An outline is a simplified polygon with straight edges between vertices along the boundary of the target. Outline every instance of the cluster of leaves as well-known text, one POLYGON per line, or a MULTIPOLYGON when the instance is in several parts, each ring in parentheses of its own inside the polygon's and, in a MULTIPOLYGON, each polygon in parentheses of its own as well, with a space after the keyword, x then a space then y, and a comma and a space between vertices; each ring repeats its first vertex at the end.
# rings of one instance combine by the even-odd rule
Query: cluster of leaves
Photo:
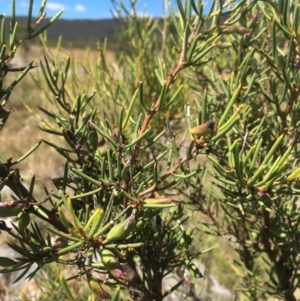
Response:
MULTIPOLYGON (((19 222, 10 233, 18 242, 9 244, 21 256, 16 260, 0 257, 0 264, 8 266, 2 272, 23 270, 19 278, 23 277, 35 262, 39 267, 28 276, 33 277, 39 269, 52 262, 77 267, 76 272, 70 279, 85 276, 92 291, 99 297, 114 300, 119 300, 121 291, 128 292, 133 300, 161 300, 184 284, 191 289, 186 295, 193 296, 193 279, 203 277, 193 262, 199 255, 207 251, 196 248, 192 229, 188 225, 187 205, 196 209, 212 221, 199 228, 208 234, 229 238, 238 255, 233 267, 243 281, 240 291, 252 301, 272 295, 287 300, 296 300, 295 292, 299 284, 299 231, 298 180, 300 173, 297 151, 298 145, 298 110, 300 6, 289 1, 213 1, 209 13, 203 14, 203 1, 186 0, 177 2, 179 14, 175 14, 170 5, 170 18, 163 21, 163 26, 157 21, 150 18, 138 18, 135 12, 136 1, 131 0, 131 10, 115 2, 118 19, 125 27, 127 45, 125 54, 120 56, 117 67, 105 60, 106 46, 98 47, 99 57, 98 62, 85 60, 76 63, 70 58, 58 58, 48 50, 44 39, 45 58, 35 79, 37 85, 44 90, 49 100, 49 107, 38 107, 43 115, 40 129, 62 139, 61 145, 45 140, 41 141, 17 161, 2 161, 0 167, 0 183, 2 189, 6 184, 19 199, 1 202, 0 217, 18 216, 19 222), (28 190, 21 184, 18 170, 13 167, 36 150, 42 142, 55 149, 66 161, 63 175, 52 180, 56 190, 50 193, 45 187, 46 196, 44 202, 34 199, 34 176, 28 190), (184 275, 174 287, 164 292, 162 285, 164 277, 174 272, 185 270, 184 275), (30 216, 35 216, 47 223, 48 233, 44 234, 30 216), (198 120, 193 120, 190 106, 199 106, 198 120), (206 182, 209 169, 215 180, 210 185, 206 182), (212 164, 207 167, 200 159, 204 154, 212 164), (161 35, 159 39, 153 39, 153 33, 161 35), (181 133, 177 138, 175 131, 181 133)), ((17 29, 12 1, 11 48, 9 55, 5 55, 5 31, 2 23, 1 74, 10 71, 8 64, 20 43, 16 38, 17 29)), ((2 90, 2 125, 10 114, 4 106, 14 87, 31 68, 31 63, 8 88, 2 90)), ((36 32, 30 24, 33 1, 30 0, 27 39, 35 37, 60 15, 36 32)), ((76 300, 61 274, 59 280, 67 299, 76 300)), ((46 1, 42 2, 37 25, 41 22, 46 1)), ((9 230, 2 221, 2 230, 9 230)))
MULTIPOLYGON (((116 287, 111 298, 116 301, 121 289, 127 288, 134 300, 162 299, 182 284, 183 279, 167 292, 162 292, 162 279, 176 268, 184 266, 196 277, 203 277, 193 264, 193 259, 202 252, 191 252, 191 234, 183 225, 186 221, 180 199, 172 197, 167 189, 187 176, 184 164, 196 156, 196 148, 190 147, 188 159, 181 161, 170 128, 169 132, 172 142, 166 147, 163 142, 164 129, 151 129, 149 124, 154 115, 161 110, 167 110, 175 102, 181 88, 177 88, 171 97, 167 95, 179 69, 173 75, 168 77, 167 83, 162 83, 165 72, 162 62, 157 76, 162 87, 154 91, 143 89, 143 83, 139 80, 137 90, 131 83, 127 88, 125 79, 119 86, 104 59, 105 48, 99 51, 99 61, 97 65, 83 71, 97 73, 88 75, 92 78, 103 79, 106 86, 105 93, 99 93, 100 97, 106 98, 107 116, 102 116, 97 112, 105 106, 96 106, 93 99, 96 94, 95 90, 87 96, 83 90, 80 78, 75 72, 71 80, 71 90, 67 80, 71 62, 70 58, 58 65, 47 53, 41 67, 50 96, 55 100, 56 113, 44 108, 38 108, 48 117, 43 120, 42 130, 54 135, 62 137, 66 146, 59 146, 50 141, 39 141, 32 149, 16 162, 7 161, 2 163, 1 184, 9 186, 19 199, 11 201, 4 200, 1 204, 1 217, 18 216, 19 223, 10 231, 3 222, 2 230, 6 230, 19 242, 8 244, 21 256, 16 260, 1 257, 1 265, 8 267, 1 272, 23 271, 16 281, 23 277, 36 262, 38 267, 28 276, 32 278, 44 265, 54 262, 77 267, 80 275, 85 274, 92 292, 103 298, 110 298, 109 287, 116 287), (34 152, 42 142, 56 149, 58 153, 66 159, 63 177, 52 180, 58 191, 50 193, 45 187, 46 197, 42 203, 34 198, 34 176, 28 191, 22 184, 17 170, 12 167, 34 152), (129 103, 124 101, 119 110, 111 105, 119 98, 131 95, 130 85, 135 90, 129 103), (49 224, 46 235, 30 217, 35 216, 49 224), (144 101, 151 92, 156 99, 152 107, 144 101), (136 103, 139 98, 142 112, 136 118, 136 103), (182 171, 168 183, 167 178, 172 177, 180 167, 182 171), (142 275, 138 275, 137 261, 142 268, 142 275), (111 280, 100 277, 105 271, 111 280), (58 237, 53 243, 50 233, 58 237), (177 163, 173 163, 174 150, 177 163), (44 207, 44 201, 51 209, 44 207), (60 258, 68 253, 67 258, 60 258), (144 154, 142 160, 139 153, 144 154), (81 92, 77 93, 79 85, 81 92)), ((62 275, 60 281, 66 295, 70 300, 74 299, 62 275)), ((134 73, 148 74, 150 70, 142 69, 134 73)), ((103 87, 97 86, 95 81, 92 86, 100 91, 103 87)), ((125 66, 122 74, 125 78, 127 72, 125 66)), ((141 66, 145 66, 146 60, 141 60, 141 66)), ((28 12, 31 17, 32 1, 28 12)), ((141 42, 140 49, 144 48, 146 44, 141 42)), ((84 89, 90 89, 88 83, 84 89)))
POLYGON ((299 164, 298 147, 299 135, 298 131, 299 117, 299 12, 299 2, 287 1, 264 1, 254 6, 250 14, 244 14, 237 25, 223 30, 237 33, 226 37, 220 43, 231 43, 231 47, 225 56, 234 58, 230 61, 222 55, 219 60, 214 61, 213 67, 220 71, 220 80, 216 82, 216 74, 207 71, 207 85, 194 87, 201 93, 208 94, 208 112, 212 118, 218 118, 219 112, 227 95, 238 93, 237 99, 226 104, 225 110, 232 110, 232 117, 235 124, 229 133, 215 144, 211 144, 208 157, 214 168, 215 185, 220 189, 220 193, 209 199, 205 196, 200 203, 197 183, 190 183, 195 190, 192 198, 202 212, 209 216, 212 222, 207 224, 207 232, 216 235, 226 237, 235 243, 235 248, 239 257, 234 264, 234 268, 238 274, 243 276, 244 286, 241 290, 252 300, 265 299, 270 294, 286 300, 296 300, 295 293, 300 281, 299 266, 299 226, 300 222, 299 207, 299 164), (223 210, 223 221, 216 213, 223 210))

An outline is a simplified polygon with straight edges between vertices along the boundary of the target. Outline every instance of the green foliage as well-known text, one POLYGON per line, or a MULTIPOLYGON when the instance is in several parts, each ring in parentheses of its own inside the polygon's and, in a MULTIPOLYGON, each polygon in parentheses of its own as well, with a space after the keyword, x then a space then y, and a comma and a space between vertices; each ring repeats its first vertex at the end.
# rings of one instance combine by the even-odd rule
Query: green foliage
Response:
MULTIPOLYGON (((23 270, 17 280, 23 277, 34 262, 39 265, 28 277, 33 278, 37 271, 54 262, 74 268, 75 272, 67 278, 56 275, 61 286, 59 292, 69 300, 76 300, 74 293, 69 287, 67 280, 84 278, 94 295, 112 300, 130 297, 134 300, 162 300, 175 290, 183 298, 195 299, 194 282, 203 276, 194 263, 209 249, 199 248, 205 234, 227 238, 237 254, 231 266, 241 283, 234 289, 250 300, 265 300, 270 297, 296 301, 296 290, 299 285, 299 182, 300 170, 298 157, 300 2, 280 1, 213 1, 209 14, 203 15, 203 1, 177 0, 178 14, 170 6, 170 18, 164 19, 162 24, 150 18, 138 18, 135 12, 136 1, 132 1, 129 9, 114 1, 118 18, 124 26, 125 51, 119 54, 117 65, 106 61, 107 41, 98 46, 98 61, 91 60, 88 54, 80 61, 60 55, 60 40, 54 54, 48 48, 45 38, 40 37, 46 53, 33 79, 49 100, 48 106, 29 109, 33 115, 43 114, 40 129, 60 139, 60 144, 44 138, 17 160, 2 161, 0 167, 1 188, 7 185, 19 199, 1 202, 2 216, 18 215, 19 223, 9 233, 16 240, 8 245, 20 256, 13 261, 1 259, 4 263, 3 273, 23 270), (63 175, 52 180, 55 190, 45 188, 45 201, 35 199, 35 177, 28 190, 22 185, 16 165, 34 153, 41 143, 55 149, 65 162, 63 175), (180 274, 179 282, 164 292, 163 281, 166 276, 180 274), (202 218, 196 225, 197 234, 189 221, 191 209, 200 213, 202 218), (46 223, 47 233, 43 233, 32 216, 46 223)), ((9 55, 5 54, 4 21, 2 25, 1 44, 2 74, 11 71, 8 65, 20 43, 16 38, 16 25, 13 1, 9 55)), ((13 89, 34 65, 30 63, 28 67, 17 69, 22 74, 7 88, 2 90, 2 128, 11 112, 4 107, 13 89)), ((36 37, 60 15, 34 33, 31 23, 31 0, 26 39, 36 37)), ((43 16, 44 1, 38 18, 43 16)))

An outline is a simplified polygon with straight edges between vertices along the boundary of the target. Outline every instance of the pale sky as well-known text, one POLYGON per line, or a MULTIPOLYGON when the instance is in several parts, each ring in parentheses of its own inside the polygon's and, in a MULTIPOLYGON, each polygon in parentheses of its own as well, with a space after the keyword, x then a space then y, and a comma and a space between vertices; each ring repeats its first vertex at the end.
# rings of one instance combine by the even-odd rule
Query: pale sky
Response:
MULTIPOLYGON (((113 8, 110 0, 57 0, 47 1, 46 10, 48 18, 56 14, 60 9, 64 8, 65 10, 61 18, 72 19, 104 19, 112 17, 110 12, 113 8)), ((139 0, 137 7, 137 12, 140 14, 147 14, 156 17, 162 16, 164 11, 164 0, 139 0)), ((15 0, 16 4, 16 15, 27 15, 28 1, 24 0, 15 0)), ((8 17, 10 14, 10 0, 0 0, 0 14, 5 13, 8 17)), ((34 5, 33 16, 37 15, 41 0, 35 0, 34 5)), ((176 0, 169 0, 175 10, 177 10, 176 0)), ((127 5, 131 2, 128 0, 123 1, 127 5)), ((204 6, 208 8, 209 4, 204 6)), ((205 1, 207 4, 209 1, 205 1)))

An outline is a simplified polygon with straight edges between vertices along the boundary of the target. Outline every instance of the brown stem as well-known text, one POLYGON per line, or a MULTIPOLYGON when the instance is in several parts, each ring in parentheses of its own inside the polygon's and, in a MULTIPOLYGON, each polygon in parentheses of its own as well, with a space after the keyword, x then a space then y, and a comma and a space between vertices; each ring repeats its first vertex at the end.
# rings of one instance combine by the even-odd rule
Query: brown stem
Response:
POLYGON ((144 287, 142 282, 138 275, 136 270, 136 266, 134 260, 134 256, 133 252, 127 252, 126 257, 126 263, 123 264, 124 271, 126 272, 127 278, 127 286, 132 300, 139 301, 150 301, 144 287))
POLYGON ((151 266, 152 267, 153 275, 153 281, 152 290, 151 290, 153 293, 155 301, 162 301, 162 296, 163 298, 162 291, 162 285, 163 275, 156 261, 155 262, 155 258, 153 258, 151 266))
POLYGON ((155 190, 159 184, 163 182, 166 178, 173 174, 177 172, 177 171, 183 164, 187 162, 193 158, 193 156, 189 157, 191 158, 185 157, 187 158, 182 159, 176 164, 175 164, 173 168, 169 170, 155 183, 149 188, 141 192, 138 196, 139 198, 147 195, 151 195, 155 190))
MULTIPOLYGON (((146 130, 149 124, 153 117, 158 111, 159 105, 161 100, 160 97, 155 101, 154 105, 152 109, 148 111, 147 115, 139 131, 138 136, 141 136, 146 130)), ((173 83, 175 78, 178 74, 184 67, 184 65, 182 61, 182 56, 181 54, 179 61, 179 62, 175 69, 168 75, 166 86, 167 94, 170 89, 171 84, 173 83)), ((137 159, 139 152, 140 144, 140 140, 136 145, 135 149, 134 158, 137 159)))

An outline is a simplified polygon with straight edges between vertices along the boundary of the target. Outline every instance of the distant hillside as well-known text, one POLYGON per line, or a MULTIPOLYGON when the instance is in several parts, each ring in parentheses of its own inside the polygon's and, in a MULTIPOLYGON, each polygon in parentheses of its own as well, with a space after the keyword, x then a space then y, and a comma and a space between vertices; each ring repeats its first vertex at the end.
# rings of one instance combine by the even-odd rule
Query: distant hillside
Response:
MULTIPOLYGON (((121 32, 121 26, 116 20, 112 19, 91 20, 89 19, 84 20, 80 19, 69 20, 65 19, 58 19, 47 31, 47 38, 50 45, 56 43, 60 35, 63 37, 63 45, 65 46, 71 43, 77 47, 84 47, 94 45, 98 42, 102 42, 106 38, 108 38, 108 47, 111 49, 115 49, 115 43, 117 36, 119 36, 121 32)), ((27 25, 27 17, 19 16, 15 18, 19 23, 19 28, 24 30, 27 25)), ((10 19, 9 16, 6 20, 6 28, 8 33, 10 19)), ((212 21, 210 19, 206 25, 206 26, 210 26, 212 21)), ((45 19, 42 24, 46 24, 49 19, 45 19)), ((160 19, 159 22, 162 27, 163 21, 164 20, 160 19)), ((170 30, 175 32, 175 29, 171 27, 170 30)), ((154 30, 153 34, 155 35, 158 32, 154 30)), ((225 16, 220 20, 225 19, 225 16)), ((33 19, 32 23, 35 21, 33 19)))
MULTIPOLYGON (((58 19, 47 31, 47 36, 49 43, 56 42, 60 34, 63 38, 63 42, 71 42, 75 45, 82 46, 93 43, 94 44, 98 41, 102 41, 107 37, 111 42, 113 39, 120 30, 120 26, 117 21, 113 19, 93 20, 81 20, 83 19, 74 20, 58 19)), ((19 23, 19 27, 25 28, 27 22, 27 18, 22 16, 17 16, 16 19, 19 23)), ((6 18, 6 27, 8 30, 9 26, 10 18, 6 18)), ((45 19, 42 24, 46 24, 49 19, 45 19)))

